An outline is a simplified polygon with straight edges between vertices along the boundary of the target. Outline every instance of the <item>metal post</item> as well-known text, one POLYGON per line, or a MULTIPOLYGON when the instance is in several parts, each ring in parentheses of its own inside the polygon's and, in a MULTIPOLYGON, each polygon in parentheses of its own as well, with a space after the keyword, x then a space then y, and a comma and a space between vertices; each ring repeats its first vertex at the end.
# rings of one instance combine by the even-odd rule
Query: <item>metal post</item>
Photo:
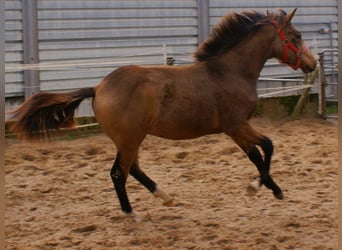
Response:
POLYGON ((208 37, 210 28, 209 17, 209 0, 197 0, 197 4, 198 22, 198 44, 202 43, 204 40, 208 37))
MULTIPOLYGON (((342 194, 341 189, 342 191, 342 162, 341 158, 342 154, 342 1, 337 1, 338 7, 338 42, 338 77, 338 94, 339 102, 338 107, 339 115, 338 122, 339 140, 338 155, 340 156, 338 172, 338 191, 339 209, 341 209, 342 194)), ((342 216, 338 215, 338 220, 339 228, 338 226, 339 235, 341 235, 342 229, 341 231, 342 225, 342 216)), ((342 245, 342 237, 339 237, 338 244, 338 246, 336 246, 336 249, 341 249, 342 245)))
MULTIPOLYGON (((0 146, 0 249, 5 249, 5 218, 5 165, 4 157, 5 153, 5 139, 4 141, 5 133, 5 120, 4 122, 5 116, 5 39, 1 39, 0 40, 0 56, 1 54, 0 63, 0 100, 1 98, 0 104, 1 108, 0 115, 0 137, 2 138, 0 141, 1 145, 0 146)), ((0 1, 0 37, 5 38, 5 1, 0 1)))
POLYGON ((319 67, 318 65, 320 72, 320 80, 319 99, 319 109, 318 113, 323 117, 321 118, 325 118, 326 113, 325 106, 325 81, 324 62, 324 53, 320 52, 322 53, 319 53, 319 67))
MULTIPOLYGON (((37 11, 37 0, 26 0, 22 1, 23 19, 23 44, 24 64, 28 65, 29 64, 39 64, 38 47, 38 34, 37 11)), ((40 91, 39 76, 39 72, 35 69, 24 69, 24 85, 25 99, 29 98, 32 95, 40 91)))
MULTIPOLYGON (((330 49, 334 49, 333 44, 333 39, 334 41, 333 35, 334 31, 333 33, 333 23, 334 22, 330 21, 329 25, 329 29, 330 33, 329 31, 330 45, 330 49)), ((331 58, 331 65, 333 66, 335 64, 334 59, 334 54, 333 50, 330 54, 331 58)), ((332 82, 336 82, 335 72, 333 72, 332 75, 332 82)))

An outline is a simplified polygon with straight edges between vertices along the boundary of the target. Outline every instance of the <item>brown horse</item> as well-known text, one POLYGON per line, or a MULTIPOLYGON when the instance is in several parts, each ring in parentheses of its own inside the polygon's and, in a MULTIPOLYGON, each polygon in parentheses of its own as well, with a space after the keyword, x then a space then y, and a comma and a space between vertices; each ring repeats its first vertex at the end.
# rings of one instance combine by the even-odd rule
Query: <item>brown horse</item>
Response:
POLYGON ((311 72, 316 67, 316 61, 302 40, 301 35, 291 24, 291 20, 295 13, 296 9, 288 15, 282 10, 264 15, 256 12, 235 13, 225 16, 213 30, 211 35, 198 49, 195 53, 196 62, 186 66, 127 66, 119 68, 108 75, 95 88, 85 88, 67 93, 39 93, 33 96, 17 109, 12 112, 14 124, 11 129, 24 138, 32 138, 38 135, 50 136, 53 130, 74 126, 74 111, 84 98, 93 98, 93 109, 98 122, 117 147, 117 156, 110 173, 122 210, 131 215, 133 211, 128 199, 125 186, 128 174, 132 175, 152 193, 163 200, 165 205, 172 205, 172 198, 162 191, 140 168, 138 162, 138 149, 147 134, 169 139, 190 139, 205 135, 223 132, 230 136, 256 166, 260 174, 259 186, 263 185, 272 190, 276 198, 283 199, 282 191, 270 176, 270 165, 273 148, 272 141, 267 137, 255 131, 248 122, 257 107, 258 101, 256 86, 259 75, 267 59, 274 57, 296 69, 300 68, 305 73, 311 72), (263 150, 263 157, 257 146, 263 150))

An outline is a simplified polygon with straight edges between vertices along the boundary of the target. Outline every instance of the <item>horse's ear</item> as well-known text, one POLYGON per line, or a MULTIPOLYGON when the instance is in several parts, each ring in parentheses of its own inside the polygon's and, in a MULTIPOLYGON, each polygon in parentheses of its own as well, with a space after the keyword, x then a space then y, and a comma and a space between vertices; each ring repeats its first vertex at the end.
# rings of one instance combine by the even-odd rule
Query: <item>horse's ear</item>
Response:
POLYGON ((297 10, 297 8, 295 8, 291 13, 287 14, 286 19, 286 23, 289 24, 294 16, 297 10))
POLYGON ((266 17, 271 18, 269 19, 273 19, 277 16, 275 14, 267 9, 266 12, 266 17))

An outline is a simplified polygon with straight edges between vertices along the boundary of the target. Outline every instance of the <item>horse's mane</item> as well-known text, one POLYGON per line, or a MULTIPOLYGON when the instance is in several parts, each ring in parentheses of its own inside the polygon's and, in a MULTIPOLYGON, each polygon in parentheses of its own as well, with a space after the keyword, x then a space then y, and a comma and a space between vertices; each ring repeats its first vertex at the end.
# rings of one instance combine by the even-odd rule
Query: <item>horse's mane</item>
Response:
POLYGON ((200 46, 197 50, 194 55, 197 61, 204 61, 208 59, 232 48, 244 38, 259 26, 258 24, 266 21, 267 18, 268 17, 260 13, 253 11, 248 12, 233 13, 223 17, 220 23, 213 28, 212 33, 200 46))

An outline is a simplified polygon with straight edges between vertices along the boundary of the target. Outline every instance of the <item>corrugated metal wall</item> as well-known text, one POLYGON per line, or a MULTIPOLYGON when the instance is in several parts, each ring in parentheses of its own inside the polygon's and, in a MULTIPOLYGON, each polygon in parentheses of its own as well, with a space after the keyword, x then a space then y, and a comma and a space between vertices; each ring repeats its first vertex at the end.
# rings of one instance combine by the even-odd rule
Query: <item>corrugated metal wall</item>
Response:
POLYGON ((61 70, 51 70, 42 71, 40 77, 42 91, 49 90, 61 90, 86 86, 92 86, 116 67, 128 64, 163 64, 163 44, 177 57, 195 49, 197 41, 197 13, 195 0, 167 1, 83 1, 65 1, 61 0, 53 1, 40 0, 38 4, 39 50, 40 64, 61 64, 61 70))
POLYGON ((23 75, 23 71, 15 69, 17 65, 23 65, 23 55, 22 16, 22 7, 21 0, 12 0, 10 1, 6 0, 5 3, 5 61, 6 65, 5 82, 5 93, 6 97, 23 96, 24 90, 23 75))
MULTIPOLYGON (((129 64, 163 64, 165 60, 164 55, 173 56, 177 64, 192 62, 192 54, 198 45, 198 27, 199 19, 197 10, 198 0, 182 0, 168 1, 148 0, 144 1, 134 0, 113 1, 109 0, 92 1, 88 0, 77 0, 73 1, 65 0, 37 0, 38 43, 39 65, 40 90, 45 91, 53 91, 68 90, 88 86, 93 86, 116 67, 129 64)), ((217 23, 221 17, 228 12, 254 9, 263 12, 280 7, 288 11, 298 6, 297 15, 293 21, 298 27, 307 43, 313 46, 317 53, 324 48, 337 47, 337 0, 331 1, 307 0, 269 1, 265 0, 245 1, 209 0, 209 23, 210 27, 217 23), (320 33, 319 29, 328 29, 333 28, 333 33, 320 33)), ((12 108, 11 97, 21 97, 21 101, 24 94, 23 71, 23 49, 22 0, 5 0, 6 20, 6 109, 12 108)), ((292 71, 288 66, 282 66, 275 60, 270 60, 262 72, 262 77, 296 77, 300 73, 292 71)), ((82 115, 90 112, 90 104, 84 104, 81 109, 82 115)), ((262 87, 268 86, 268 82, 261 82, 262 87)))

